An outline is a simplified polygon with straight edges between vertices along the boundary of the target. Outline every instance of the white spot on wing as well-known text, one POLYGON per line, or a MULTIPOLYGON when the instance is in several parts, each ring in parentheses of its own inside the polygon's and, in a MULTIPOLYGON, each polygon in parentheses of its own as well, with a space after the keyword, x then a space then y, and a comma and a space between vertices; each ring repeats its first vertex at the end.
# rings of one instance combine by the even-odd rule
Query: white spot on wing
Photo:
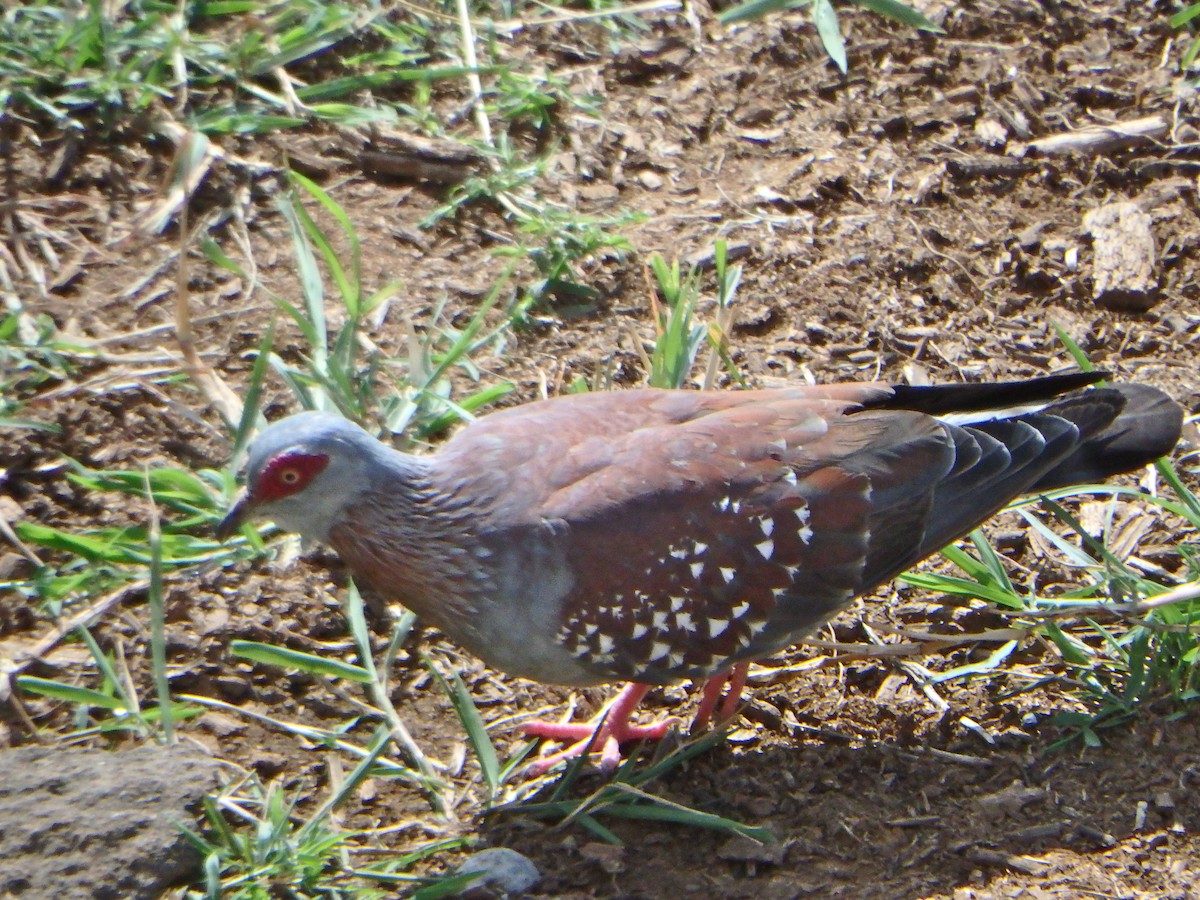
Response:
POLYGON ((651 648, 648 658, 648 662, 654 662, 666 657, 670 649, 668 644, 661 642, 654 642, 651 648))
POLYGON ((647 633, 649 629, 645 624, 639 623, 635 623, 631 633, 631 638, 637 640, 647 633))
POLYGON ((770 537, 774 531, 775 523, 773 518, 768 516, 763 516, 758 519, 760 529, 765 537, 770 537))
POLYGON ((680 612, 675 619, 675 625, 677 629, 691 632, 695 630, 695 626, 691 614, 684 612, 680 612))
POLYGON ((652 625, 655 629, 662 630, 665 626, 666 620, 668 615, 666 611, 654 611, 652 619, 652 625))
POLYGON ((606 634, 600 634, 598 643, 599 649, 602 654, 607 654, 611 652, 615 644, 614 638, 606 634))
POLYGON ((708 545, 699 541, 693 541, 693 555, 700 556, 708 549, 708 545))
POLYGON ((765 560, 770 560, 773 554, 774 548, 774 542, 769 539, 755 545, 756 548, 765 560))
POLYGON ((687 601, 687 597, 671 597, 671 612, 677 612, 683 608, 687 601))
POLYGON ((721 635, 729 628, 730 620, 711 618, 707 620, 708 624, 709 638, 715 638, 721 635))
POLYGON ((694 579, 699 579, 704 571, 704 563, 701 561, 690 563, 690 568, 694 579))
POLYGON ((720 571, 726 584, 730 584, 736 575, 736 569, 725 567, 721 567, 720 571))
POLYGON ((733 619, 739 619, 746 614, 750 607, 749 603, 743 602, 731 610, 731 615, 733 619))

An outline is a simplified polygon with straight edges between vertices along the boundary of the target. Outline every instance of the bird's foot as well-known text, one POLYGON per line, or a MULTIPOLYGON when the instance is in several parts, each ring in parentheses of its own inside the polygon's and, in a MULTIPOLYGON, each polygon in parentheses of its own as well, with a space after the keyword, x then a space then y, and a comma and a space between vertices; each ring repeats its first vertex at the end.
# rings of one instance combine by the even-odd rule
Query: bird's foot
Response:
POLYGON ((631 683, 622 690, 601 716, 586 723, 564 723, 541 721, 527 722, 523 727, 524 733, 528 736, 573 743, 565 749, 536 759, 526 769, 528 774, 535 777, 546 773, 560 763, 591 753, 599 754, 598 765, 602 772, 612 772, 621 764, 620 745, 631 741, 651 741, 663 739, 677 719, 668 719, 649 725, 632 724, 629 719, 649 689, 646 685, 631 683))
MULTIPOLYGON (((559 764, 586 754, 597 754, 599 768, 606 773, 614 771, 621 763, 620 745, 628 742, 662 740, 677 720, 671 718, 649 725, 638 725, 630 722, 630 718, 649 689, 646 685, 630 683, 615 698, 602 715, 585 723, 565 723, 542 721, 527 722, 523 727, 525 735, 561 742, 573 742, 565 749, 536 759, 526 769, 528 774, 535 777, 546 773, 559 764)), ((734 717, 740 704, 747 677, 748 663, 741 663, 725 673, 712 677, 705 682, 699 707, 689 729, 691 733, 696 733, 708 726, 716 710, 716 724, 721 725, 734 717)))

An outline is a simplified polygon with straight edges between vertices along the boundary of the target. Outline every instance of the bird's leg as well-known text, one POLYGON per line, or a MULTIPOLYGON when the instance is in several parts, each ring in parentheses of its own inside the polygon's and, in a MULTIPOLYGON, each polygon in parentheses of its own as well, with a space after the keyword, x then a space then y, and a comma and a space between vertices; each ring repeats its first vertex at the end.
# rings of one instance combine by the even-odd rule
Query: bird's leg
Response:
POLYGON ((631 682, 617 696, 600 716, 585 723, 563 723, 536 721, 525 723, 523 729, 527 736, 575 742, 563 751, 539 758, 527 767, 528 773, 536 776, 548 771, 560 762, 591 752, 599 753, 601 771, 613 771, 620 763, 619 747, 622 743, 639 740, 661 740, 675 720, 669 719, 649 725, 630 724, 630 717, 650 689, 648 685, 631 682))
POLYGON ((739 663, 727 672, 709 678, 704 685, 699 706, 690 726, 690 731, 694 733, 707 726, 718 703, 721 699, 722 689, 728 684, 728 689, 722 702, 716 720, 719 725, 733 717, 741 701, 748 674, 748 663, 739 663))
MULTIPOLYGON (((537 720, 525 723, 523 730, 527 736, 574 743, 566 749, 537 759, 527 767, 528 773, 533 776, 544 774, 559 763, 587 753, 598 753, 601 771, 614 771, 621 762, 619 746, 629 741, 663 739, 674 720, 668 719, 649 725, 633 725, 629 720, 650 688, 646 685, 631 682, 618 694, 601 715, 585 723, 562 723, 537 720)), ((717 709, 716 724, 724 723, 734 716, 741 701, 748 674, 749 663, 739 663, 728 671, 705 681, 699 707, 689 729, 694 733, 707 726, 717 709)))

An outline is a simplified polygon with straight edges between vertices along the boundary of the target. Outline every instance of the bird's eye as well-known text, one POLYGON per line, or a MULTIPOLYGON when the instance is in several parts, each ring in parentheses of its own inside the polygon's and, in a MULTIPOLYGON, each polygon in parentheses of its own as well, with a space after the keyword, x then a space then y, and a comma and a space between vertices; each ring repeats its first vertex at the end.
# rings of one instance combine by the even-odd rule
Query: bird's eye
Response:
POLYGON ((321 454, 309 454, 297 452, 291 452, 280 456, 268 463, 253 489, 256 497, 260 500, 267 501, 280 499, 297 493, 305 489, 315 476, 323 470, 329 461, 328 456, 321 454))

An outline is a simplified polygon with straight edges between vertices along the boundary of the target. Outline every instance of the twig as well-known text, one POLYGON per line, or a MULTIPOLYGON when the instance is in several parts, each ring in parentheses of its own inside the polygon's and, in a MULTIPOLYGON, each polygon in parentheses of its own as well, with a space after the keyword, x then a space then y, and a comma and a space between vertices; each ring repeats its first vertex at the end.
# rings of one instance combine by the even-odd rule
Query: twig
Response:
MULTIPOLYGON (((184 176, 185 192, 179 204, 179 222, 180 248, 177 261, 177 280, 175 298, 175 317, 176 337, 184 362, 184 371, 201 389, 225 420, 231 430, 236 429, 242 418, 243 406, 232 390, 200 356, 196 348, 190 311, 189 264, 188 246, 190 238, 188 225, 189 199, 197 182, 193 183, 184 176)), ((206 146, 208 139, 197 133, 181 143, 177 157, 181 165, 194 158, 191 140, 203 141, 206 146)), ((210 157, 204 152, 205 170, 210 157)))
POLYGON ((1193 581, 1153 597, 1143 600, 1126 603, 1099 603, 1061 607, 1053 609, 1037 609, 1020 611, 1000 610, 1001 614, 1018 617, 1053 618, 1069 617, 1109 613, 1115 615, 1139 615, 1169 605, 1200 599, 1200 581, 1193 581))
POLYGON ((476 122, 483 140, 490 147, 494 147, 493 135, 483 102, 483 93, 481 81, 478 74, 478 63, 475 47, 475 36, 467 5, 466 0, 455 0, 463 49, 464 62, 468 68, 467 79, 471 91, 476 122))
MULTIPOLYGON (((607 8, 600 10, 577 11, 562 9, 556 10, 556 14, 539 19, 515 19, 495 23, 495 29, 498 34, 512 34, 528 28, 606 17, 612 17, 664 10, 674 10, 682 8, 683 4, 678 0, 647 0, 619 8, 607 8)), ((554 9, 546 4, 542 4, 549 9, 554 9)))
POLYGON ((20 660, 0 658, 0 672, 10 675, 17 675, 35 661, 40 659, 66 635, 81 627, 85 627, 133 594, 148 589, 148 579, 140 579, 118 588, 69 618, 60 621, 25 653, 20 660))
POLYGON ((1044 154, 1079 152, 1097 154, 1138 143, 1157 140, 1166 135, 1168 128, 1167 122, 1160 116, 1154 115, 1123 123, 1088 126, 1077 130, 1028 142, 1018 155, 1031 151, 1044 154))
POLYGON ((11 526, 7 519, 0 509, 0 534, 14 546, 25 559, 35 566, 41 568, 44 564, 32 549, 22 541, 11 526))

